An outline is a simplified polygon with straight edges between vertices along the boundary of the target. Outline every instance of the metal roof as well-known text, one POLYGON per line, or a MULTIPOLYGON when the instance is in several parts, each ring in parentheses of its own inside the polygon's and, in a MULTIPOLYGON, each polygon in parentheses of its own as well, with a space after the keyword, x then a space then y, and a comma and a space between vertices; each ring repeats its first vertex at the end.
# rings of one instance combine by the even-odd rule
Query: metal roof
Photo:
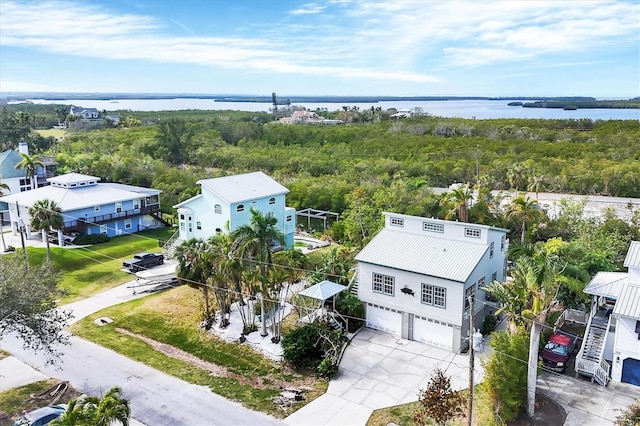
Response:
POLYGON ((613 314, 631 318, 640 320, 640 286, 633 284, 627 284, 623 289, 615 304, 613 311, 613 314))
POLYGON ((6 179, 20 177, 25 177, 27 173, 26 169, 22 168, 16 169, 15 166, 22 161, 22 158, 18 152, 13 150, 8 150, 0 153, 0 179, 6 179))
POLYGON ((258 199, 270 196, 284 194, 290 192, 287 188, 281 185, 273 179, 262 172, 260 171, 250 173, 200 180, 197 182, 210 191, 218 195, 229 204, 258 199))
POLYGON ((326 280, 325 280, 297 293, 300 295, 309 297, 314 299, 321 300, 327 300, 339 293, 346 290, 348 288, 346 286, 326 280))
POLYGON ((625 256, 624 266, 630 268, 640 268, 640 241, 632 241, 631 243, 626 258, 625 256))
POLYGON ((32 206, 37 200, 48 199, 54 201, 63 212, 76 210, 94 206, 136 199, 144 196, 161 194, 160 190, 146 188, 136 187, 130 185, 110 184, 107 185, 100 183, 84 187, 67 188, 52 186, 47 186, 32 190, 17 193, 1 197, 0 200, 9 204, 14 204, 17 202, 20 206, 28 208, 32 206))
POLYGON ((622 288, 628 279, 628 273, 624 272, 598 272, 590 281, 583 291, 588 294, 607 297, 618 298, 622 288))
POLYGON ((486 244, 444 238, 393 230, 385 228, 378 233, 358 254, 355 258, 358 261, 441 278, 454 281, 465 282, 473 271, 488 248, 486 244))

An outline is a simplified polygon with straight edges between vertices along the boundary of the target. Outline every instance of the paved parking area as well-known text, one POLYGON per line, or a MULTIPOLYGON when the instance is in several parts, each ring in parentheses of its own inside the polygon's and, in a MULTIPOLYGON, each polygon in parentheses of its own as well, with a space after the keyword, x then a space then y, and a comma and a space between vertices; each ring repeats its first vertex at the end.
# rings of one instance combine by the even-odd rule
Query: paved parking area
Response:
MULTIPOLYGON (((417 401, 420 389, 424 388, 436 367, 442 369, 451 379, 453 389, 468 388, 468 354, 455 354, 448 350, 418 342, 403 340, 386 333, 365 328, 356 335, 346 351, 340 365, 338 375, 330 383, 326 394, 320 397, 286 418, 284 422, 291 425, 365 425, 372 412, 376 409, 417 401)), ((477 361, 476 380, 480 380, 483 374, 477 361)))

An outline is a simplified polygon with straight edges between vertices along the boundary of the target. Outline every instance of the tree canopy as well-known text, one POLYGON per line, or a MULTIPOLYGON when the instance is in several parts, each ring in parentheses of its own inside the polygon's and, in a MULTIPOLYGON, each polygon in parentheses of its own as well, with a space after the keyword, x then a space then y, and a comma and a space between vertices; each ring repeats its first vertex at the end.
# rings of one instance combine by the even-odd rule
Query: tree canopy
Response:
POLYGON ((0 259, 0 336, 12 333, 16 334, 23 342, 25 347, 46 352, 52 360, 58 352, 57 345, 66 343, 69 337, 62 332, 69 322, 71 316, 69 312, 56 309, 56 300, 60 294, 57 288, 59 276, 49 262, 38 265, 28 265, 22 257, 11 255, 2 255, 0 259))

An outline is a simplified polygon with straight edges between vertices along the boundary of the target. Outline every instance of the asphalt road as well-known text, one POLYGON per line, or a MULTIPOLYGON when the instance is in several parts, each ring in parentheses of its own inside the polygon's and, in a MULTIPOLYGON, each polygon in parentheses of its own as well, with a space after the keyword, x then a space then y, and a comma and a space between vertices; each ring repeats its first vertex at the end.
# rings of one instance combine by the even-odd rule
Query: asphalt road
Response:
POLYGON ((13 356, 49 376, 70 382, 75 389, 88 394, 99 395, 116 385, 122 388, 124 397, 129 400, 132 410, 132 417, 149 426, 167 426, 268 425, 279 425, 284 424, 277 419, 242 407, 239 403, 231 402, 211 392, 208 388, 191 384, 163 373, 94 344, 76 337, 71 337, 71 344, 63 348, 64 354, 54 366, 46 365, 46 358, 41 354, 23 350, 21 342, 10 336, 5 336, 0 342, 0 347, 10 352, 13 356))

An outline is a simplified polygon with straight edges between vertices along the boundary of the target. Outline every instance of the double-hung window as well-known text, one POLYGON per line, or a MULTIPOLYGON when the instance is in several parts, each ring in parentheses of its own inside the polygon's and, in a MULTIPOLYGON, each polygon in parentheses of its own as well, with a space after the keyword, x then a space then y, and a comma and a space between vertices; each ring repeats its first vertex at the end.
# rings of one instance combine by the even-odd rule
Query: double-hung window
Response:
POLYGON ((446 288, 442 287, 435 286, 423 283, 422 285, 421 302, 424 304, 435 306, 435 307, 446 308, 446 288))
POLYGON ((395 279, 394 277, 377 273, 373 273, 373 281, 372 279, 373 292, 380 293, 393 296, 394 294, 395 279))

